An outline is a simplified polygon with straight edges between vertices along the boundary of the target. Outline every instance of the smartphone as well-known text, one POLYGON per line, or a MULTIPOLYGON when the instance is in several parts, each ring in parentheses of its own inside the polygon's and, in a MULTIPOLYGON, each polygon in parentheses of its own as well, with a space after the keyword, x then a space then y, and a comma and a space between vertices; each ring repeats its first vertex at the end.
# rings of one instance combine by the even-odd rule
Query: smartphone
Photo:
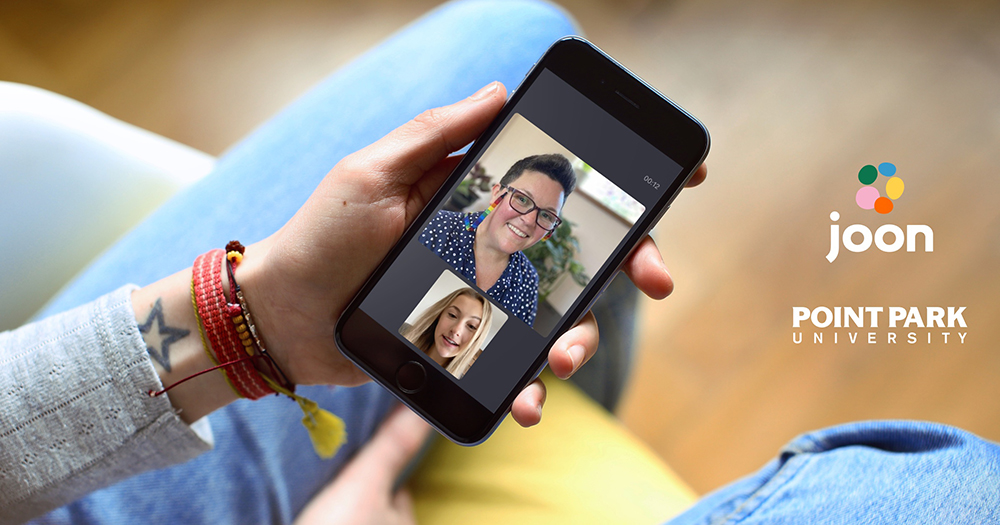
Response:
POLYGON ((579 37, 566 37, 549 48, 512 93, 497 118, 471 146, 460 163, 338 320, 335 339, 343 354, 453 442, 470 446, 486 440, 506 415, 515 397, 545 366, 550 345, 586 313, 630 253, 656 223, 708 153, 710 139, 705 126, 590 43, 579 37))

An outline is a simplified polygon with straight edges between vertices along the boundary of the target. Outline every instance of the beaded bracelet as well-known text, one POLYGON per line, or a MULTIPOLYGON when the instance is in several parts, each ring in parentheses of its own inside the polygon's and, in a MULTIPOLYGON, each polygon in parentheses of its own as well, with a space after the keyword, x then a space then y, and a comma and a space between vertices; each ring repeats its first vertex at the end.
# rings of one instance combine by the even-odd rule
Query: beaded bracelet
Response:
POLYGON ((159 391, 149 391, 150 396, 159 396, 185 381, 215 370, 221 370, 230 386, 238 396, 256 400, 269 394, 279 393, 296 401, 304 415, 302 423, 309 433, 315 452, 322 458, 327 459, 334 456, 346 438, 346 426, 339 417, 319 407, 317 403, 295 393, 295 387, 265 348, 254 324, 245 298, 235 278, 235 269, 242 261, 245 248, 237 241, 231 241, 224 250, 214 249, 198 257, 192 268, 191 294, 204 348, 214 366, 180 380, 159 391), (223 260, 230 286, 228 299, 223 291, 222 274, 223 260))
POLYGON ((346 439, 346 426, 341 418, 320 408, 316 402, 295 393, 295 385, 290 381, 264 346, 258 333, 244 295, 235 277, 235 269, 242 261, 246 249, 240 242, 233 240, 226 245, 226 265, 230 288, 230 297, 227 306, 240 341, 248 354, 263 358, 271 374, 259 373, 258 377, 268 384, 272 391, 283 394, 296 401, 303 413, 302 423, 309 433, 315 451, 322 458, 332 458, 346 439))
POLYGON ((264 357, 270 373, 269 377, 277 382, 284 389, 294 392, 295 386, 287 377, 273 358, 267 351, 263 344, 255 326, 246 300, 238 283, 235 278, 235 269, 242 260, 245 248, 240 242, 234 240, 226 245, 226 269, 230 286, 229 293, 230 297, 227 306, 242 344, 249 355, 257 354, 264 357))

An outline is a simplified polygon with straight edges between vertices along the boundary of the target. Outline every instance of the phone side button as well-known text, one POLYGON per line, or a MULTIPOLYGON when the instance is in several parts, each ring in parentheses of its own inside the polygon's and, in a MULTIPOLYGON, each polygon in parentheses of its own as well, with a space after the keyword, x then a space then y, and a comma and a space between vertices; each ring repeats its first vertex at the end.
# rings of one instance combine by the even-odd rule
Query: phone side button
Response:
POLYGON ((397 371, 396 376, 396 383, 400 390, 408 394, 414 394, 423 389, 426 383, 427 374, 422 364, 415 361, 409 361, 401 366, 397 371))

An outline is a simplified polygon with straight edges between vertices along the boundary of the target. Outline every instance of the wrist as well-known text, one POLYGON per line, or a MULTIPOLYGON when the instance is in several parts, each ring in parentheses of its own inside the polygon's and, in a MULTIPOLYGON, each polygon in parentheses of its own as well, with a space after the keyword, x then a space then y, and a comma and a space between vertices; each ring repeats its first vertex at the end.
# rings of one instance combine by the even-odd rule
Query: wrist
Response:
POLYGON ((243 259, 235 270, 235 276, 251 313, 262 343, 291 382, 295 384, 332 384, 344 386, 355 386, 368 380, 366 376, 337 350, 333 336, 335 323, 348 297, 331 288, 329 281, 336 281, 336 266, 330 265, 329 271, 317 273, 315 269, 316 263, 308 250, 295 250, 283 245, 277 235, 246 247, 243 259))
MULTIPOLYGON (((203 344, 198 318, 195 314, 190 293, 191 269, 186 269, 132 293, 132 305, 140 332, 154 368, 164 386, 169 386, 214 365, 203 344)), ((228 385, 221 370, 197 376, 177 385, 166 394, 182 420, 189 424, 237 399, 235 392, 228 385)))
MULTIPOLYGON (((148 352, 165 388, 149 394, 154 395, 167 394, 182 420, 190 424, 240 397, 256 399, 278 391, 295 400, 305 415, 302 421, 320 458, 331 458, 345 439, 345 428, 342 420, 318 407, 315 402, 294 393, 294 386, 286 381, 283 374, 270 367, 266 370, 255 369, 251 364, 269 359, 260 339, 251 335, 253 328, 240 281, 236 281, 234 269, 230 285, 230 269, 222 250, 212 250, 196 258, 193 267, 134 292, 132 296, 133 309, 148 352)), ((243 276, 253 282, 258 270, 251 264, 243 268, 243 276)), ((233 253, 233 267, 241 267, 239 253, 233 253)), ((242 246, 230 244, 241 253, 242 246)))
MULTIPOLYGON (((245 248, 245 252, 241 262, 234 267, 234 280, 238 283, 243 299, 242 305, 250 323, 254 325, 253 334, 259 343, 259 345, 283 372, 287 373, 289 366, 286 349, 277 343, 277 338, 273 337, 276 330, 275 315, 271 307, 274 301, 269 298, 268 286, 271 281, 268 275, 266 263, 267 250, 261 242, 245 248)), ((269 363, 264 360, 255 360, 253 364, 258 371, 280 382, 284 377, 275 377, 269 363)), ((228 278, 223 280, 228 298, 230 284, 228 278)))

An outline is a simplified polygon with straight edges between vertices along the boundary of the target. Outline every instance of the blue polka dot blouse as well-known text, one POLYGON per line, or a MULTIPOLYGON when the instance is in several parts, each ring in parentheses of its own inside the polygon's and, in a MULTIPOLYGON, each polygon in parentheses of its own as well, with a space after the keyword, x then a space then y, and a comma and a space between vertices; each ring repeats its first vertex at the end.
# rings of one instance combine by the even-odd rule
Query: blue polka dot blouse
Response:
MULTIPOLYGON (((459 273, 474 283, 476 279, 476 268, 473 247, 475 232, 466 231, 463 221, 467 214, 444 210, 440 210, 419 236, 420 242, 448 263, 459 273)), ((527 324, 532 327, 537 311, 539 278, 535 268, 524 254, 520 251, 511 255, 507 266, 498 280, 487 292, 490 297, 527 324)))

